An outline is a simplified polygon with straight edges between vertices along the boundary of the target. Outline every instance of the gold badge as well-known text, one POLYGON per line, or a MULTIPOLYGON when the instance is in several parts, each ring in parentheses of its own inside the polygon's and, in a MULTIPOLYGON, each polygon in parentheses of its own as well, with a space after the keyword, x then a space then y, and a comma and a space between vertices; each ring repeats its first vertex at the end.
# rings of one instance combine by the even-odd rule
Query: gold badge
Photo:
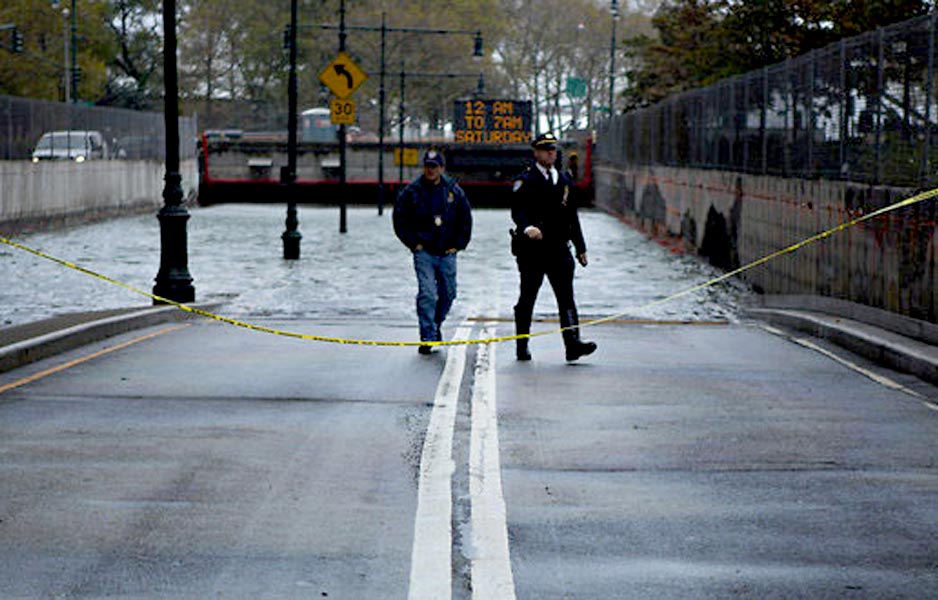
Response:
POLYGON ((448 203, 453 203, 454 201, 454 195, 451 191, 448 196, 448 203))
POLYGON ((435 226, 440 227, 442 224, 442 216, 438 215, 434 217, 434 222, 435 226))

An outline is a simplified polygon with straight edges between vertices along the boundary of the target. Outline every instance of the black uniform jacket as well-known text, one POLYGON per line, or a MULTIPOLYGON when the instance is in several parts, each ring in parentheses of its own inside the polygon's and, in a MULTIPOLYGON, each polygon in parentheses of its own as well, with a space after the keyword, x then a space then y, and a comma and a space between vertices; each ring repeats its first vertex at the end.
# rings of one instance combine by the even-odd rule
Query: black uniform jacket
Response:
POLYGON ((439 185, 433 186, 426 183, 422 174, 404 189, 398 197, 394 208, 393 217, 394 231, 403 244, 412 250, 420 243, 429 254, 442 255, 449 249, 463 250, 470 241, 472 225, 471 209, 466 195, 453 178, 444 175, 439 185))
POLYGON ((572 242, 578 255, 587 252, 573 196, 573 183, 565 173, 558 171, 559 176, 556 184, 551 183, 535 166, 531 166, 515 180, 511 213, 513 220, 517 227, 515 234, 516 239, 513 248, 518 257, 541 254, 554 254, 560 251, 568 252, 568 243, 572 242), (541 229, 543 240, 531 240, 524 235, 524 230, 530 226, 534 226, 541 229))

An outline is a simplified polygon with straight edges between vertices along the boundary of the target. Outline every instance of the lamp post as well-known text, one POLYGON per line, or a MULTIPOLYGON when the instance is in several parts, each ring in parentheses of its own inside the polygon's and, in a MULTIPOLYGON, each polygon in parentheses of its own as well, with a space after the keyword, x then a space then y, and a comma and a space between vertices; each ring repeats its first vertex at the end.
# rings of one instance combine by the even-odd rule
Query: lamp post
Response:
POLYGON ((615 74, 615 54, 616 32, 616 27, 619 16, 618 4, 617 0, 611 0, 611 9, 612 19, 611 30, 610 53, 609 84, 609 113, 610 117, 614 115, 614 96, 615 74))
MULTIPOLYGON (((347 233, 347 214, 346 207, 347 185, 347 147, 346 124, 340 124, 338 132, 339 139, 340 165, 339 197, 340 203, 340 218, 339 233, 347 233)), ((340 5, 339 48, 340 53, 345 52, 346 48, 345 0, 341 0, 340 5)))
POLYGON ((187 264, 187 241, 186 224, 190 216, 183 202, 183 193, 179 168, 178 83, 176 52, 177 43, 176 36, 175 0, 163 0, 163 7, 165 103, 164 112, 165 124, 166 164, 165 186, 163 191, 164 205, 157 216, 160 223, 161 239, 161 263, 152 294, 178 302, 192 302, 196 296, 187 264))
POLYGON ((296 37, 297 15, 297 0, 291 0, 291 21, 288 38, 284 42, 289 45, 288 110, 288 164, 286 168, 281 167, 281 177, 280 182, 283 187, 287 197, 287 213, 284 232, 281 237, 283 244, 283 256, 285 260, 295 260, 300 258, 300 241, 303 237, 298 230, 298 222, 296 204, 297 154, 297 81, 296 68, 297 56, 296 37))
MULTIPOLYGON (((76 0, 71 0, 71 24, 70 28, 71 34, 71 62, 72 102, 78 102, 78 97, 79 72, 77 64, 77 21, 76 0)), ((175 14, 173 14, 174 26, 175 28, 175 14)), ((173 7, 175 10, 175 2, 173 2, 173 7)), ((175 67, 175 55, 174 57, 174 69, 175 67)), ((177 124, 177 135, 178 133, 178 122, 177 124)), ((175 40, 175 30, 173 34, 175 40)))

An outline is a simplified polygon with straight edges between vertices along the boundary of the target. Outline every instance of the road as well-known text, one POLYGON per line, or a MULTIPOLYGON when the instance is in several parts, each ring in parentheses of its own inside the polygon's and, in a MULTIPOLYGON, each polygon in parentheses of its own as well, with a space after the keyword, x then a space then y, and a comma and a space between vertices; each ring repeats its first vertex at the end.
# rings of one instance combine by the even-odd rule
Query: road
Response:
MULTIPOLYGON (((938 597, 938 390, 907 376, 888 372, 833 348, 841 363, 782 332, 736 316, 730 300, 743 293, 734 288, 687 299, 677 307, 583 330, 600 350, 575 365, 565 364, 559 335, 534 338, 532 363, 515 362, 511 343, 449 347, 426 358, 407 348, 331 345, 262 334, 207 320, 141 330, 0 375, 0 597, 7 598, 855 598, 938 597)), ((250 290, 227 305, 228 313, 279 329, 350 338, 414 340, 411 275, 405 267, 390 274, 386 257, 349 247, 287 267, 270 258, 266 269, 246 260, 247 277, 228 266, 231 280, 269 277, 282 283, 250 290), (359 251, 375 260, 363 274, 388 301, 372 307, 353 293, 341 305, 310 302, 333 292, 308 284, 314 270, 327 271, 331 260, 359 251)), ((587 314, 607 314, 629 309, 709 275, 692 259, 671 254, 601 214, 584 219, 594 261, 576 282, 587 314)), ((461 299, 445 330, 446 338, 507 334, 514 289, 510 262, 496 257, 503 244, 499 213, 479 213, 476 252, 461 257, 461 299)), ((201 266, 203 294, 226 292, 201 266)), ((551 299, 546 288, 537 314, 550 317, 551 299)))

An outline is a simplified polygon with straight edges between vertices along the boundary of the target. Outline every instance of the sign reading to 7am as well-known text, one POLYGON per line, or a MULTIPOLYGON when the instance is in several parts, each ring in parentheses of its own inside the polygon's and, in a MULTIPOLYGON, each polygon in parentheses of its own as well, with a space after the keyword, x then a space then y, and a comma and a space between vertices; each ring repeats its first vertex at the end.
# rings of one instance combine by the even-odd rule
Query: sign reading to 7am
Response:
POLYGON ((528 101, 481 99, 477 100, 459 101, 454 102, 454 134, 456 143, 509 144, 529 144, 532 138, 532 103, 528 101))

